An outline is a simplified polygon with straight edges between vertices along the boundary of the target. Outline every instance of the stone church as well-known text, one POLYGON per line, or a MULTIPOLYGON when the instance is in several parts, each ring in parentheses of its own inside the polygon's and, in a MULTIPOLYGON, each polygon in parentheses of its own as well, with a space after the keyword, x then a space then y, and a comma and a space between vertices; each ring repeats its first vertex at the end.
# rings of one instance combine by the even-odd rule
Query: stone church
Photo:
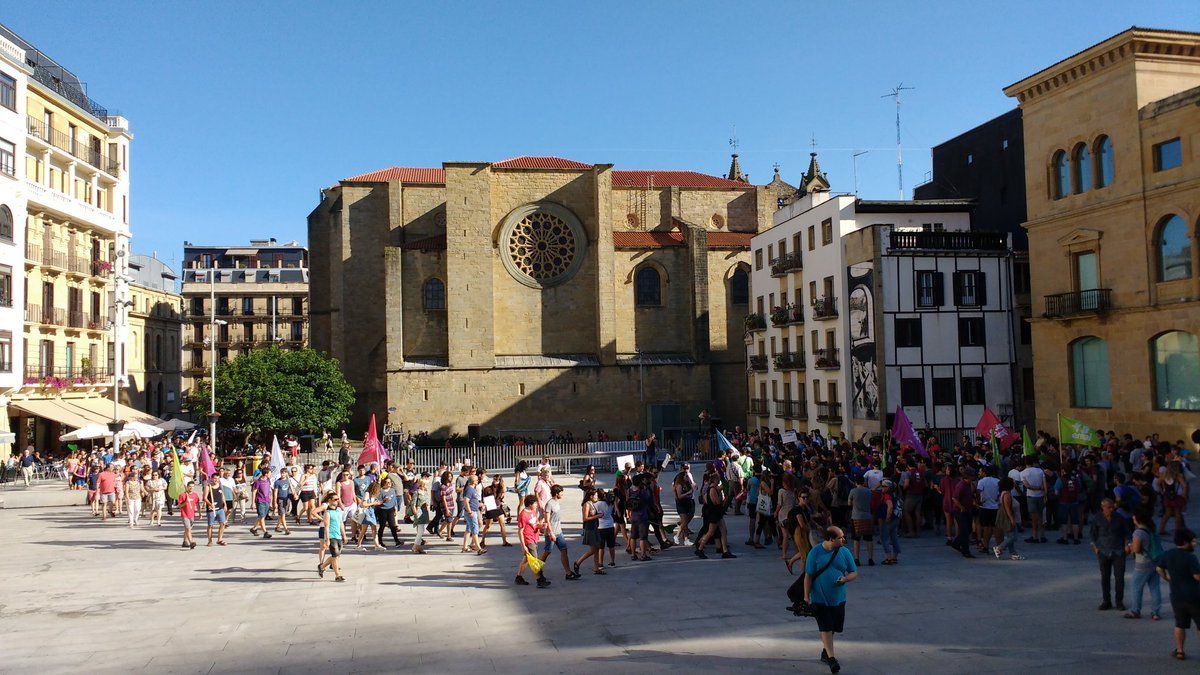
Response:
POLYGON ((772 212, 795 190, 778 177, 766 186, 750 185, 734 154, 729 173, 721 177, 686 170, 634 171, 552 157, 521 157, 499 162, 453 162, 438 168, 390 168, 345 179, 321 192, 321 201, 307 218, 311 259, 311 345, 336 357, 359 395, 352 425, 361 428, 370 414, 413 433, 544 437, 552 431, 570 431, 579 439, 598 429, 618 438, 632 432, 672 437, 695 430, 700 410, 731 423, 746 419, 747 369, 744 334, 749 305, 750 238, 771 225, 772 212))

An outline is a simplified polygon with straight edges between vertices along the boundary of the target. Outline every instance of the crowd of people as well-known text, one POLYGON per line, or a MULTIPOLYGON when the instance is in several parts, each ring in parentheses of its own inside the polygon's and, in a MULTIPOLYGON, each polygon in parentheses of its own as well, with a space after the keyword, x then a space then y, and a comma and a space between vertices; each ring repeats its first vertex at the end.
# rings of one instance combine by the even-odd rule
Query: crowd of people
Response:
POLYGON ((929 435, 920 450, 867 439, 824 438, 817 431, 785 444, 779 432, 733 430, 695 469, 685 461, 664 478, 650 438, 644 460, 620 467, 610 487, 601 486, 593 466, 578 481, 581 546, 572 557, 570 534, 563 527, 566 491, 547 460, 534 467, 521 461, 509 477, 461 463, 421 472, 411 462, 356 465, 343 455, 318 465, 302 463, 293 445, 277 468, 263 446, 243 457, 215 461, 200 442, 135 440, 120 447, 70 453, 63 463, 71 489, 87 490, 92 513, 101 520, 124 515, 130 527, 157 526, 177 511, 183 523, 182 548, 197 548, 196 528, 203 527, 205 546, 225 546, 227 529, 235 522, 249 523, 249 533, 268 539, 306 525, 317 528, 317 574, 344 581, 344 549, 403 547, 422 555, 431 541, 457 542, 461 554, 489 554, 489 539, 516 550, 514 584, 528 586, 527 569, 540 589, 552 585, 545 565, 556 550, 565 581, 580 581, 584 569, 603 577, 624 558, 642 564, 674 546, 687 546, 697 558, 731 559, 744 527, 746 549, 770 549, 795 579, 788 591, 791 613, 816 619, 823 643, 822 661, 839 671, 832 637, 844 627, 846 585, 857 578, 861 567, 900 565, 903 539, 940 536, 957 556, 1019 560, 1046 544, 1077 546, 1086 538, 1100 566, 1102 610, 1117 608, 1128 619, 1142 618, 1144 590, 1150 591, 1149 619, 1162 619, 1160 578, 1169 580, 1176 631, 1176 657, 1182 659, 1185 631, 1200 619, 1200 566, 1192 552, 1195 538, 1185 524, 1191 475, 1185 444, 1104 434, 1101 448, 1067 447, 1042 432, 1031 449, 1004 451, 965 438, 948 448, 929 435), (1125 563, 1133 557, 1132 606, 1125 605, 1125 563), (515 510, 504 498, 515 493, 515 510))

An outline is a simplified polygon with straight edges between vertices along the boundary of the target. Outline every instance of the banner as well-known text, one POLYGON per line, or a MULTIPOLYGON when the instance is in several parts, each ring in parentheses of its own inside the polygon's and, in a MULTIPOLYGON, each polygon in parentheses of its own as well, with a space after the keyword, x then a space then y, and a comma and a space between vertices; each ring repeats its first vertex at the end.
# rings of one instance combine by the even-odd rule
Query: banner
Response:
POLYGON ((920 455, 924 457, 928 457, 928 453, 920 439, 917 435, 910 421, 905 414, 900 406, 897 406, 891 433, 892 438, 903 447, 907 447, 913 449, 920 455))
POLYGON ((178 496, 184 492, 183 474, 179 458, 178 450, 172 449, 172 465, 171 476, 166 493, 171 500, 177 500, 178 496))
POLYGON ((781 433, 781 440, 783 444, 792 443, 798 443, 798 433, 794 430, 786 430, 781 433))
POLYGON ((385 462, 391 459, 385 448, 382 445, 377 436, 375 416, 372 414, 367 434, 364 440, 364 445, 363 450, 358 459, 357 465, 364 466, 374 463, 382 467, 385 462))
POLYGON ((1100 447, 1101 443, 1097 432, 1079 421, 1060 415, 1058 417, 1060 443, 1064 445, 1076 445, 1096 447, 1100 447))
POLYGON ((207 444, 203 448, 200 460, 200 470, 206 481, 216 474, 217 470, 212 459, 207 444))
POLYGON ((994 437, 1002 449, 1006 450, 1020 439, 1016 433, 1004 426, 998 417, 990 409, 986 408, 975 428, 976 434, 984 439, 994 437))

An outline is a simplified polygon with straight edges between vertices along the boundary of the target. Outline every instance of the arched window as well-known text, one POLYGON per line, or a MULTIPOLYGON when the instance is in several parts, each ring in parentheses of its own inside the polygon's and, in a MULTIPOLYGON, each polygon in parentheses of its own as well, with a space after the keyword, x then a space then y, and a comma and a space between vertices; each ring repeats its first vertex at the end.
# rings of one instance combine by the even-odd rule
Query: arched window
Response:
POLYGON ((1200 410, 1200 353, 1196 336, 1182 331, 1171 331, 1154 338, 1151 343, 1151 352, 1154 365, 1155 399, 1155 408, 1161 410, 1200 410))
POLYGON ((729 285, 730 301, 733 305, 749 305, 749 275, 744 267, 738 267, 734 272, 730 279, 729 285))
POLYGON ((644 266, 638 270, 635 276, 635 305, 639 307, 657 306, 661 305, 661 278, 659 272, 653 266, 644 266))
POLYGON ((8 241, 12 241, 14 237, 14 223, 11 210, 5 205, 0 205, 0 238, 8 241))
POLYGON ((1179 215, 1169 215, 1160 223, 1157 237, 1158 269, 1159 282, 1190 278, 1192 274, 1191 243, 1184 220, 1179 215))
POLYGON ((423 286, 423 306, 426 311, 444 311, 446 308, 445 287, 443 282, 439 279, 435 277, 427 280, 423 286))
POLYGON ((1070 169, 1066 152, 1061 150, 1055 153, 1052 163, 1053 177, 1052 175, 1053 185, 1052 195, 1054 199, 1061 199, 1067 196, 1070 190, 1070 169))
POLYGON ((1091 188, 1092 178, 1092 170, 1091 155, 1086 144, 1080 143, 1074 149, 1072 153, 1072 171, 1075 179, 1074 188, 1074 192, 1078 194, 1086 192, 1091 188))
POLYGON ((1070 345, 1071 356, 1073 407, 1111 408, 1110 381, 1106 342, 1102 339, 1088 336, 1077 340, 1070 345))
POLYGON ((1095 164, 1096 168, 1095 185, 1097 189, 1106 187, 1111 184, 1114 176, 1113 152, 1111 139, 1107 136, 1099 136, 1094 145, 1095 164))

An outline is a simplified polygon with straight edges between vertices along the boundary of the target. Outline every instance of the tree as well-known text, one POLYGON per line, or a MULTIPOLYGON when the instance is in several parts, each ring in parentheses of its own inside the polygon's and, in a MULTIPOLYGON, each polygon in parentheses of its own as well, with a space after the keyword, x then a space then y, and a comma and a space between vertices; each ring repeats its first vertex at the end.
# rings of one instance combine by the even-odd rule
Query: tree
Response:
MULTIPOLYGON (((266 431, 312 431, 337 428, 349 421, 350 409, 355 399, 354 389, 345 379, 336 360, 314 350, 286 351, 274 347, 242 353, 232 360, 216 366, 216 410, 221 416, 222 425, 236 426, 251 434, 266 431)), ((198 382, 190 396, 190 405, 194 411, 208 411, 210 404, 209 379, 198 382)))

